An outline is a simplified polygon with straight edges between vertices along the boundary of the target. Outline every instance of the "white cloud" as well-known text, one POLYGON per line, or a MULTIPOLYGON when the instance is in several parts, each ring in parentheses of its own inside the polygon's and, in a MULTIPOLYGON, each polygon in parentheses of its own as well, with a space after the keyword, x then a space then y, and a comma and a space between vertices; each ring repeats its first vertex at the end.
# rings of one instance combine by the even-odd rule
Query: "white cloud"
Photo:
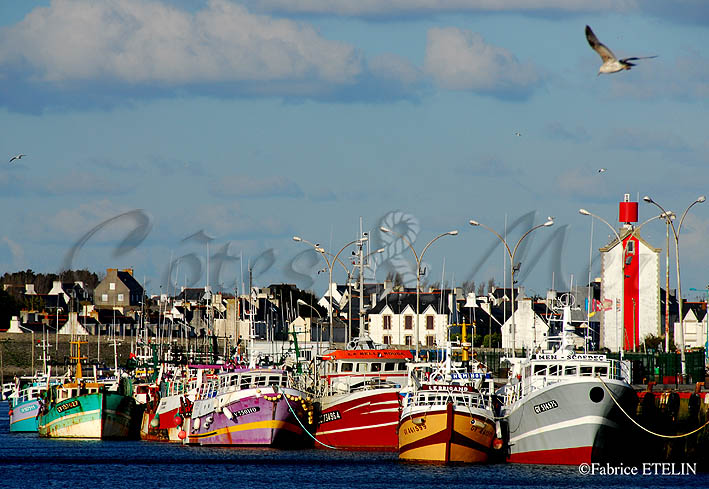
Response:
POLYGON ((689 151, 691 148, 683 138, 674 133, 664 130, 649 131, 631 128, 614 129, 607 137, 607 144, 612 147, 619 149, 639 151, 652 151, 675 152, 689 151))
POLYGON ((509 97, 526 97, 539 82, 539 77, 531 64, 523 64, 507 49, 487 44, 479 34, 453 27, 429 29, 425 60, 425 69, 440 87, 451 90, 481 92, 502 98, 509 97))
POLYGON ((0 240, 0 241, 6 244, 12 256, 12 260, 11 265, 16 269, 23 267, 25 263, 25 258, 24 247, 18 243, 4 235, 0 240))
POLYGON ((311 27, 291 21, 252 14, 242 6, 225 0, 210 0, 205 8, 193 14, 172 7, 163 1, 119 0, 97 2, 85 0, 53 0, 48 7, 37 7, 18 24, 0 30, 0 67, 21 66, 33 73, 31 81, 61 83, 81 81, 114 80, 129 84, 155 83, 168 85, 188 83, 232 82, 256 83, 266 81, 297 80, 333 84, 350 84, 363 68, 360 56, 352 46, 323 38, 311 27))
POLYGON ((601 200, 605 202, 609 199, 612 199, 614 195, 618 195, 619 191, 616 184, 610 184, 607 178, 602 174, 598 173, 596 169, 578 167, 566 170, 555 177, 555 183, 554 187, 563 194, 578 199, 585 199, 593 201, 601 200))
POLYGON ((260 198, 289 197, 298 198, 303 196, 303 192, 298 184, 286 177, 280 177, 254 178, 245 174, 240 176, 221 177, 218 182, 213 185, 213 189, 216 194, 227 197, 244 198, 260 198))
POLYGON ((590 139, 589 133, 584 126, 578 124, 573 127, 565 123, 562 123, 558 121, 547 123, 545 131, 550 138, 558 140, 564 140, 579 143, 587 141, 590 139))
POLYGON ((546 12, 551 10, 562 12, 604 12, 609 10, 626 11, 639 8, 638 0, 598 0, 594 1, 582 0, 468 0, 356 0, 244 0, 244 3, 258 10, 272 12, 283 12, 371 17, 376 16, 389 16, 399 14, 421 14, 451 12, 485 12, 508 11, 546 12))

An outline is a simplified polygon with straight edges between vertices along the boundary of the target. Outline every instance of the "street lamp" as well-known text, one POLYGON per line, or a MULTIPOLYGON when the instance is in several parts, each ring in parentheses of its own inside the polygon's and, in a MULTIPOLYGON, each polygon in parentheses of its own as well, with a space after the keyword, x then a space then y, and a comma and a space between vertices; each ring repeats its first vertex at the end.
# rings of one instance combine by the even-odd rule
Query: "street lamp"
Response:
POLYGON ((420 350, 419 345, 420 293, 420 287, 421 263, 426 250, 437 240, 445 236, 454 236, 458 234, 458 230, 453 230, 439 235, 435 237, 425 245, 420 255, 417 254, 411 242, 403 235, 391 229, 381 226, 380 229, 382 232, 395 234, 405 242, 413 253, 416 263, 416 278, 417 282, 416 287, 416 355, 417 361, 418 359, 420 350))
POLYGON ((611 224, 603 218, 597 215, 592 213, 585 209, 579 209, 579 213, 586 216, 590 216, 595 218, 606 224, 616 237, 617 241, 623 248, 620 261, 621 281, 621 326, 622 338, 619 347, 620 357, 622 361, 624 346, 625 348, 625 329, 624 325, 625 319, 625 262, 624 263, 625 255, 625 249, 619 234, 611 224))
MULTIPOLYGON (((702 203, 706 201, 706 197, 702 195, 699 197, 686 208, 681 217, 676 229, 673 222, 670 219, 669 223, 672 229, 675 242, 675 250, 677 281, 677 291, 680 322, 680 335, 681 347, 680 349, 682 376, 683 383, 686 378, 686 365, 685 348, 684 325, 684 315, 682 309, 682 299, 680 277, 679 248, 679 236, 683 221, 691 207, 698 203, 702 203)), ((644 196, 643 201, 656 205, 667 217, 670 214, 663 207, 648 196, 644 196)))
MULTIPOLYGON (((294 236, 293 240, 297 242, 303 242, 311 245, 323 258, 326 262, 329 272, 329 281, 328 285, 329 293, 329 328, 330 332, 329 339, 331 343, 334 343, 333 314, 332 298, 333 292, 331 289, 333 268, 336 261, 339 261, 339 256, 344 249, 353 244, 363 242, 367 240, 366 236, 349 242, 342 247, 334 256, 319 245, 310 242, 298 236, 294 236), (332 259, 328 258, 332 255, 332 259)), ((344 266, 340 260, 340 263, 344 266)), ((345 269, 347 271, 346 266, 345 269)))
POLYGON ((516 328, 515 323, 515 304, 514 289, 515 285, 514 276, 515 272, 514 257, 521 242, 533 231, 542 227, 551 227, 554 223, 553 218, 549 218, 546 222, 533 227, 523 234, 516 244, 512 252, 506 241, 498 232, 484 224, 474 220, 469 221, 469 225, 476 227, 482 227, 493 233, 503 244, 510 260, 511 278, 511 302, 512 306, 511 317, 511 326, 512 330, 511 334, 512 352, 514 357, 516 328))

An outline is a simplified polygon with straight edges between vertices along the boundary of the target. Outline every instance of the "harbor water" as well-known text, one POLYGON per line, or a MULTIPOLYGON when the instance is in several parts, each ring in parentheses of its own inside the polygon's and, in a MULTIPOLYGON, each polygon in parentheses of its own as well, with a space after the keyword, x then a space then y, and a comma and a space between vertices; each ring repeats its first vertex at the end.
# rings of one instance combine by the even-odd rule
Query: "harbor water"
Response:
POLYGON ((564 487, 632 488, 709 487, 709 475, 678 464, 664 467, 665 472, 671 469, 676 475, 661 475, 663 467, 652 468, 643 476, 643 467, 635 467, 637 473, 631 474, 633 467, 598 466, 588 473, 592 468, 573 466, 546 466, 504 464, 455 466, 422 465, 398 461, 397 453, 310 449, 306 450, 288 450, 197 447, 174 444, 137 441, 89 441, 42 439, 34 433, 10 434, 8 428, 8 405, 4 401, 0 405, 0 488, 50 488, 73 489, 109 487, 115 489, 179 489, 236 487, 240 489, 299 488, 317 487, 350 489, 363 488, 490 488, 520 487, 544 489, 564 487), (625 471, 629 475, 607 475, 609 471, 625 471))

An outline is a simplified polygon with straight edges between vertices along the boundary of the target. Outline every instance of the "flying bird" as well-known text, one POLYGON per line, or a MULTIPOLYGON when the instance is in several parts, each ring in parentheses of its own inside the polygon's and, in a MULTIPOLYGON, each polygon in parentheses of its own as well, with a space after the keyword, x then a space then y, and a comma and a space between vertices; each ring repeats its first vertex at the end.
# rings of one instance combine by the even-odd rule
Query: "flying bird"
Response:
POLYGON ((598 168, 598 173, 602 173, 607 171, 607 169, 605 168, 600 168, 599 170, 598 168))
POLYGON ((522 135, 520 132, 516 131, 515 130, 514 135, 519 137, 520 136, 522 135))
POLYGON ((9 161, 9 163, 12 163, 12 161, 21 159, 22 157, 27 156, 24 154, 19 154, 17 155, 12 157, 9 161))
POLYGON ((619 59, 614 55, 612 51, 599 41, 589 26, 587 25, 585 29, 585 33, 589 44, 600 56, 603 62, 599 69, 598 75, 603 74, 609 74, 624 70, 629 70, 636 64, 629 62, 641 59, 648 59, 657 57, 658 56, 636 57, 632 57, 619 59))

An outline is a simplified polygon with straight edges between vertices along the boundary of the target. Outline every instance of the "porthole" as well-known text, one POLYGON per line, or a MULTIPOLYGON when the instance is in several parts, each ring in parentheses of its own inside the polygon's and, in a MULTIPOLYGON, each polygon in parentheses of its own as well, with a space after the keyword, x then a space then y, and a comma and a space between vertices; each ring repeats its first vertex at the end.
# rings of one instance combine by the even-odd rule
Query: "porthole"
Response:
POLYGON ((605 394, 603 388, 596 386, 591 389, 589 395, 590 399, 595 403, 597 403, 601 402, 604 398, 605 394))

